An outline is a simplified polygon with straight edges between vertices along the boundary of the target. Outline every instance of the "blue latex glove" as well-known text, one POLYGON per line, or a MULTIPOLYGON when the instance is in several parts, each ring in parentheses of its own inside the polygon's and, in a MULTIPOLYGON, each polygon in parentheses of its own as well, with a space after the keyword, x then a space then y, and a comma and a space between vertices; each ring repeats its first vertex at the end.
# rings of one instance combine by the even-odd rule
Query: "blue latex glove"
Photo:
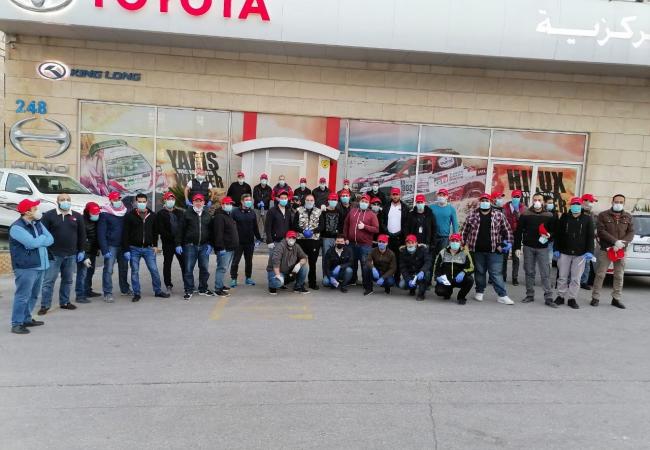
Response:
POLYGON ((443 276, 440 276, 436 278, 436 281, 440 284, 444 284, 444 280, 445 280, 443 276))
POLYGON ((212 253, 213 249, 211 245, 207 244, 205 248, 204 254, 208 256, 212 253))
POLYGON ((176 254, 181 255, 183 254, 183 250, 182 246, 177 246, 175 249, 176 254))
POLYGON ((560 257, 560 251, 554 251, 553 254, 554 259, 559 259, 560 257))
POLYGON ((313 236, 313 231, 309 229, 307 229, 303 231, 303 236, 308 239, 312 238, 313 236))
POLYGON ((341 265, 337 266, 332 270, 332 275, 336 277, 338 277, 339 274, 341 269, 341 265))
POLYGON ((258 206, 258 209, 264 209, 264 202, 262 201, 260 201, 257 206, 258 206))
POLYGON ((76 258, 78 263, 80 263, 84 260, 85 256, 85 252, 83 251, 82 251, 77 254, 77 258, 76 258))
POLYGON ((594 255, 591 253, 588 252, 583 255, 585 260, 587 261, 591 261, 593 259, 594 255))
POLYGON ((417 275, 417 279, 418 281, 422 281, 425 277, 425 273, 422 271, 420 271, 417 275))
POLYGON ((108 252, 104 253, 103 257, 106 259, 112 258, 113 255, 112 254, 109 250, 108 252))
POLYGON ((381 286, 380 287, 384 285, 385 279, 383 277, 379 277, 381 278, 378 278, 376 282, 377 286, 381 286))
POLYGON ((207 203, 207 207, 210 208, 211 208, 213 204, 212 201, 208 201, 207 203))
POLYGON ((220 256, 221 256, 225 255, 227 252, 225 250, 221 250, 216 253, 220 256))
POLYGON ((255 248, 257 248, 261 245, 262 241, 258 240, 255 240, 255 245, 254 243, 255 248))
POLYGON ((465 276, 465 272, 463 271, 459 272, 455 278, 456 283, 460 283, 464 280, 465 276))
POLYGON ((131 253, 129 252, 125 252, 124 251, 123 256, 126 261, 130 261, 131 259, 131 253))
POLYGON ((338 280, 333 276, 332 275, 329 279, 331 286, 337 287, 339 284, 338 280))
POLYGON ((372 273, 373 279, 377 280, 378 279, 380 278, 380 274, 378 270, 374 267, 372 269, 372 273))
POLYGON ((192 207, 193 204, 192 203, 190 200, 186 200, 185 203, 187 207, 192 207))
POLYGON ((416 286, 416 281, 412 279, 408 282, 408 286, 412 289, 414 289, 416 286))
POLYGON ((502 253, 508 253, 510 252, 512 248, 512 244, 504 241, 503 244, 502 249, 502 253))

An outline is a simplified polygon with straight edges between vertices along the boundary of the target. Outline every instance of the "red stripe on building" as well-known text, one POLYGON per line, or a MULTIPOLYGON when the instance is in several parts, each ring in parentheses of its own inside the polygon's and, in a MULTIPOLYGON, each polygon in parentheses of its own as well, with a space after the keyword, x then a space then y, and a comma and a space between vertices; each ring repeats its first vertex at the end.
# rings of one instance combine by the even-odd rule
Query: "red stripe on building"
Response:
POLYGON ((257 120, 258 114, 255 112, 245 112, 243 120, 243 141, 251 140, 256 139, 257 135, 257 120))
MULTIPOLYGON (((328 117, 326 127, 326 140, 325 144, 333 148, 338 149, 339 147, 339 139, 341 119, 333 117, 328 117)), ((337 161, 332 160, 330 161, 329 178, 329 190, 336 193, 337 165, 337 161)))

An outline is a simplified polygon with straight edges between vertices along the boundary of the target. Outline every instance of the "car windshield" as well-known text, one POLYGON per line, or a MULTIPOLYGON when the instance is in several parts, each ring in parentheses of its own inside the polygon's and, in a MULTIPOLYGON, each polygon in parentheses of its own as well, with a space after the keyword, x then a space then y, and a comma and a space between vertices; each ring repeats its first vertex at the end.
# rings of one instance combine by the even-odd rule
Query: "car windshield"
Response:
POLYGON ((58 194, 62 193, 71 194, 92 194, 85 187, 75 180, 69 177, 63 176, 39 175, 29 175, 29 177, 40 193, 45 194, 58 194))
POLYGON ((633 216, 633 222, 635 235, 642 236, 650 236, 650 216, 633 216))
POLYGON ((387 166, 383 171, 387 173, 392 174, 398 173, 405 167, 408 160, 396 160, 387 166))
POLYGON ((109 179, 113 179, 151 173, 151 166, 142 155, 132 155, 117 158, 107 161, 106 166, 107 175, 109 179))

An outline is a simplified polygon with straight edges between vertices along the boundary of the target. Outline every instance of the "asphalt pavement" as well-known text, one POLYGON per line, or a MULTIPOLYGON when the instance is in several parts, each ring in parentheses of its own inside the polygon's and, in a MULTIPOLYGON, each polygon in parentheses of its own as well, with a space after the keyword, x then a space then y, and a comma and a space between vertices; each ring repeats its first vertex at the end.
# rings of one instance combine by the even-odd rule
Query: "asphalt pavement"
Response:
MULTIPOLYGON (((194 296, 189 302, 183 302, 180 275, 175 266, 175 294, 169 299, 154 299, 144 263, 141 268, 144 297, 138 304, 118 295, 113 305, 96 300, 73 311, 54 309, 42 318, 46 323, 25 337, 9 333, 13 281, 11 277, 0 278, 0 360, 0 449, 12 449, 421 449, 650 449, 650 278, 627 278, 624 294, 628 310, 615 309, 603 297, 600 308, 588 306, 589 292, 581 290, 580 310, 545 308, 539 294, 536 303, 522 304, 523 286, 507 286, 515 306, 499 305, 490 287, 482 304, 471 300, 463 306, 428 295, 423 303, 401 292, 363 297, 360 286, 346 294, 325 289, 305 295, 284 292, 276 297, 268 296, 265 284, 265 256, 256 254, 254 277, 259 285, 237 287, 227 299, 194 296)), ((95 289, 100 289, 100 276, 95 276, 95 289)), ((209 285, 214 279, 214 256, 209 285)))

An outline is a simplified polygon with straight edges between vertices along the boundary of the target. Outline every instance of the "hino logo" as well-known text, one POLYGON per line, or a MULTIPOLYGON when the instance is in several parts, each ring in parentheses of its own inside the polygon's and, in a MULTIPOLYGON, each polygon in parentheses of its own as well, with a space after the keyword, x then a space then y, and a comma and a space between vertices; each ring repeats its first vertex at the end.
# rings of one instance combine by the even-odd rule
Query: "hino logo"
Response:
POLYGON ((54 125, 58 131, 53 133, 41 134, 30 131, 23 131, 21 127, 37 119, 35 118, 28 118, 16 122, 10 129, 9 137, 11 143, 16 150, 24 155, 37 159, 37 156, 23 147, 23 141, 50 142, 60 144, 57 150, 43 157, 45 159, 54 158, 64 153, 69 147, 71 143, 71 135, 68 129, 61 123, 53 119, 43 119, 54 125))
POLYGON ((19 7, 30 11, 39 12, 50 12, 60 10, 68 6, 74 0, 9 0, 13 3, 19 7))

